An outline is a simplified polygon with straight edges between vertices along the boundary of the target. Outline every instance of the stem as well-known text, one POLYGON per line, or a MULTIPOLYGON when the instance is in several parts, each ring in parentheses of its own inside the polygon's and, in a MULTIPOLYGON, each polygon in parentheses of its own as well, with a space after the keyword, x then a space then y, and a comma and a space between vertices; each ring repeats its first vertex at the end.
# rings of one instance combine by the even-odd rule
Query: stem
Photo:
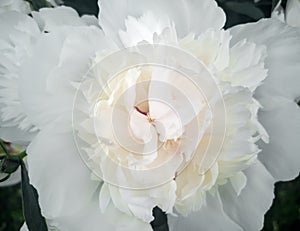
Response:
POLYGON ((22 160, 25 156, 26 158, 27 154, 26 151, 21 152, 20 154, 16 155, 10 155, 9 158, 13 160, 22 160))

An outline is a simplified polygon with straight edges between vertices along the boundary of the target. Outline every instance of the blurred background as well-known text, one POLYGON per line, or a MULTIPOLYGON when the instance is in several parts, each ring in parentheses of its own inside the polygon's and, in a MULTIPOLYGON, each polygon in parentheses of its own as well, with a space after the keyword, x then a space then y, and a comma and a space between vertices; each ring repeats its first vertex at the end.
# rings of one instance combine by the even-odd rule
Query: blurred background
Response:
MULTIPOLYGON (((292 231, 300 230, 300 176, 294 180, 289 182, 280 182, 276 184, 275 193, 275 199, 271 208, 265 216, 265 221, 263 231, 292 231)), ((271 13, 280 0, 217 0, 218 4, 223 8, 227 16, 227 22, 225 27, 228 28, 241 23, 254 22, 262 18, 271 16, 271 13)), ((18 231, 24 222, 22 207, 21 186, 19 184, 9 187, 0 187, 0 231, 18 231)), ((51 0, 59 5, 62 4, 70 6, 76 9, 80 15, 85 14, 98 14, 97 0, 51 0)), ((45 0, 27 0, 31 5, 32 9, 37 10, 42 7, 49 7, 49 3, 45 0)), ((283 9, 286 7, 286 0, 281 2, 283 9)))

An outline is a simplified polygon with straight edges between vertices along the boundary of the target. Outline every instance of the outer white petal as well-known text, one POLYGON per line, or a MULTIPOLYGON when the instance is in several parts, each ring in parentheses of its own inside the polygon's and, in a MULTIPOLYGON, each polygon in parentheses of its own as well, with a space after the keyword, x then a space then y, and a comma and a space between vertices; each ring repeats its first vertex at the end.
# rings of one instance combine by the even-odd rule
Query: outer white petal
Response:
POLYGON ((180 231, 184 230, 189 231, 195 231, 202 230, 207 231, 211 230, 216 231, 242 231, 242 228, 228 217, 224 211, 223 206, 222 208, 222 203, 218 195, 214 196, 208 193, 206 200, 207 200, 206 205, 203 206, 200 211, 192 213, 185 217, 178 215, 178 217, 168 216, 169 224, 171 231, 180 231))
POLYGON ((285 22, 285 14, 284 10, 282 6, 282 0, 279 0, 277 4, 274 8, 271 15, 272 18, 276 18, 281 21, 284 22, 285 22))
POLYGON ((0 137, 8 141, 15 142, 27 142, 30 135, 29 132, 36 130, 27 114, 25 113, 21 102, 19 90, 20 90, 20 77, 22 74, 20 71, 20 67, 31 53, 33 45, 39 36, 40 32, 34 20, 28 16, 14 11, 1 13, 0 18, 0 87, 0 137))
POLYGON ((235 27, 231 30, 233 37, 233 42, 246 38, 249 40, 258 44, 266 45, 268 55, 265 61, 266 67, 268 70, 268 76, 262 86, 257 89, 256 93, 256 97, 264 108, 259 113, 259 119, 270 135, 270 144, 261 144, 262 152, 258 157, 261 161, 275 178, 277 180, 289 180, 295 177, 299 174, 300 166, 300 160, 299 156, 300 144, 297 139, 300 133, 300 109, 297 105, 296 100, 300 95, 300 31, 275 20, 269 19, 267 20, 262 20, 257 23, 243 25, 235 27))
MULTIPOLYGON (((79 212, 71 216, 60 217, 56 219, 52 220, 47 220, 48 229, 51 231, 81 231, 85 230, 92 231, 106 230, 117 231, 130 231, 134 230, 145 231, 152 231, 150 224, 142 222, 135 218, 127 215, 123 213, 118 210, 111 204, 109 205, 107 210, 105 214, 101 213, 97 204, 97 200, 94 199, 89 203, 79 212)), ((19 231, 29 231, 25 222, 19 231)))
POLYGON ((20 230, 21 231, 29 231, 28 227, 27 227, 26 223, 24 223, 20 230))
POLYGON ((71 84, 71 82, 80 81, 86 73, 96 52, 111 48, 115 45, 105 37, 100 29, 95 27, 85 27, 68 27, 58 28, 49 33, 44 34, 35 47, 32 55, 22 67, 22 74, 20 94, 22 99, 22 103, 26 112, 35 124, 40 128, 44 126, 55 119, 63 113, 68 113, 71 119, 74 96, 76 90, 71 84))
MULTIPOLYGON (((0 183, 0 187, 12 186, 13 185, 20 183, 21 179, 21 176, 20 167, 16 172, 12 173, 9 179, 5 181, 0 183)), ((0 173, 0 178, 4 177, 7 174, 0 173)))
POLYGON ((27 2, 23 0, 1 0, 0 5, 0 13, 7 11, 16 11, 21 12, 26 14, 30 13, 31 9, 30 8, 30 4, 27 2))
POLYGON ((39 195, 39 201, 41 208, 42 214, 48 219, 71 215, 81 210, 90 201, 98 186, 99 182, 91 180, 91 173, 81 158, 74 142, 71 126, 66 120, 61 119, 50 124, 42 130, 29 146, 27 150, 30 182, 37 190, 39 195))
POLYGON ((11 143, 23 145, 27 145, 33 139, 36 134, 36 132, 29 132, 22 130, 19 128, 15 126, 16 127, 0 127, 0 137, 1 139, 11 143))
POLYGON ((298 140, 300 132, 300 108, 292 101, 285 101, 283 105, 280 102, 281 98, 274 96, 274 98, 280 105, 276 108, 269 110, 265 107, 259 115, 260 120, 270 135, 270 140, 269 144, 261 143, 262 153, 258 157, 276 179, 277 180, 290 180, 298 176, 300 168, 299 150, 300 146, 298 140))
POLYGON ((54 28, 64 26, 82 26, 86 25, 85 21, 80 18, 78 14, 74 9, 70 7, 60 6, 61 7, 51 8, 43 8, 38 11, 40 12, 32 12, 33 17, 37 22, 42 31, 52 31, 54 28))
POLYGON ((200 212, 193 213, 186 217, 174 217, 169 216, 169 220, 172 231, 186 230, 191 231, 201 230, 240 231, 244 230, 251 231, 256 231, 262 229, 264 213, 270 208, 274 196, 273 194, 274 184, 275 180, 269 173, 262 164, 258 162, 245 171, 245 175, 248 179, 247 186, 242 191, 240 195, 238 196, 232 185, 228 183, 219 188, 219 193, 207 194, 207 204, 201 208, 200 212))
POLYGON ((157 19, 162 19, 166 16, 174 23, 179 37, 182 37, 186 35, 190 32, 197 34, 203 32, 209 28, 220 29, 225 25, 225 15, 222 9, 218 7, 215 1, 211 0, 203 0, 199 1, 195 0, 180 0, 176 1, 166 0, 154 0, 150 1, 142 0, 99 0, 98 2, 100 10, 99 16, 100 24, 105 32, 113 37, 117 41, 121 41, 118 37, 118 32, 121 30, 125 30, 125 19, 130 16, 138 18, 150 11, 155 15, 157 19))
POLYGON ((154 219, 152 212, 153 208, 156 206, 160 207, 162 210, 168 213, 171 213, 175 202, 175 197, 176 185, 174 181, 172 181, 152 189, 139 190, 118 188, 118 187, 111 185, 108 186, 109 188, 111 199, 116 207, 129 215, 133 215, 143 221, 149 223, 154 219))
POLYGON ((150 231, 151 229, 150 225, 146 223, 142 222, 131 216, 124 214, 114 207, 112 203, 109 204, 107 209, 105 213, 101 213, 99 206, 98 201, 95 197, 90 202, 86 204, 84 208, 79 212, 71 216, 60 217, 54 220, 48 220, 49 227, 53 227, 56 228, 55 231, 81 231, 85 230, 92 231, 106 230, 119 231, 130 231, 134 230, 145 231, 150 231))
POLYGON ((287 1, 286 10, 286 20, 287 24, 292 25, 290 26, 300 27, 300 1, 298 0, 289 0, 287 1))
POLYGON ((246 187, 242 191, 239 197, 231 184, 227 184, 219 188, 219 192, 222 199, 223 205, 224 210, 229 217, 243 228, 243 230, 251 231, 255 231, 260 230, 263 226, 264 214, 270 207, 272 203, 274 196, 273 192, 275 180, 261 163, 257 162, 249 168, 244 172, 247 179, 247 183, 246 187))

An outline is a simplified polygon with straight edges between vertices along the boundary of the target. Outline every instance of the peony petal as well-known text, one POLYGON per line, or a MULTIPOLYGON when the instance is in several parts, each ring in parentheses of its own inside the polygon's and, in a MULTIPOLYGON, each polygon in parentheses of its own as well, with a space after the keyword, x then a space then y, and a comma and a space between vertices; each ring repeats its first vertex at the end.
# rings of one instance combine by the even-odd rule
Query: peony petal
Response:
POLYGON ((40 32, 36 24, 32 18, 26 15, 13 11, 8 11, 0 15, 0 60, 0 127, 12 127, 11 130, 19 129, 24 131, 32 131, 36 130, 27 114, 24 111, 19 91, 21 87, 20 82, 20 77, 22 74, 20 71, 20 67, 31 53, 33 44, 35 43, 40 34, 40 32))
POLYGON ((179 215, 176 217, 169 215, 168 217, 170 229, 172 231, 180 231, 184 230, 189 231, 201 230, 208 231, 206 230, 221 231, 242 231, 243 229, 237 224, 229 218, 223 210, 222 203, 218 195, 213 196, 210 194, 208 194, 206 200, 207 200, 206 205, 203 206, 200 211, 189 214, 189 216, 185 217, 179 215))
POLYGON ((35 132, 28 132, 24 131, 17 127, 0 127, 0 139, 4 140, 7 142, 8 142, 21 145, 27 145, 34 137, 37 133, 35 132))
POLYGON ((138 139, 143 140, 144 143, 147 143, 152 140, 152 135, 151 128, 152 126, 147 119, 147 117, 136 110, 133 110, 130 116, 130 118, 129 125, 134 136, 138 139))
POLYGON ((56 219, 50 220, 48 221, 48 225, 50 229, 54 228, 54 230, 65 231, 78 231, 87 230, 91 231, 106 230, 115 230, 113 223, 109 223, 106 215, 102 214, 99 208, 98 204, 96 200, 93 200, 88 203, 86 203, 82 209, 78 212, 71 216, 62 216, 56 219))
POLYGON ((204 99, 203 94, 194 82, 190 79, 175 71, 160 67, 154 67, 153 70, 150 84, 149 89, 148 98, 153 100, 149 100, 149 106, 150 116, 156 119, 160 119, 160 117, 164 117, 165 115, 172 116, 173 122, 178 133, 182 132, 182 127, 190 122, 195 118, 206 103, 204 99))
MULTIPOLYGON (((94 197, 90 202, 86 204, 84 208, 75 214, 71 216, 63 216, 56 219, 48 220, 47 219, 48 229, 52 231, 81 231, 85 230, 92 231, 106 230, 121 231, 130 231, 134 230, 145 231, 150 231, 152 230, 149 224, 142 222, 135 218, 127 215, 123 213, 118 210, 110 203, 105 213, 101 213, 101 212, 98 206, 97 199, 94 197)), ((19 231, 29 231, 25 222, 19 231)))
POLYGON ((255 231, 260 230, 263 226, 264 214, 270 207, 272 203, 274 196, 274 185, 275 181, 274 179, 262 164, 258 161, 246 170, 244 172, 247 179, 247 184, 238 197, 235 190, 231 184, 227 184, 220 187, 219 191, 223 204, 224 211, 226 212, 229 217, 243 228, 243 230, 251 231, 255 231))
MULTIPOLYGON (((262 153, 258 157, 270 172, 276 180, 290 180, 298 176, 300 168, 299 150, 300 146, 297 137, 299 137, 300 131, 300 110, 294 101, 289 101, 283 105, 268 111, 267 110, 267 105, 259 114, 259 119, 266 129, 270 136, 270 140, 269 144, 261 143, 262 153)), ((274 100, 278 99, 274 96, 274 100)))
POLYGON ((29 14, 31 11, 29 2, 23 1, 25 0, 1 0, 0 5, 0 13, 2 13, 8 11, 17 11, 25 14, 29 14))
POLYGON ((33 17, 36 21, 42 31, 47 31, 47 32, 51 31, 57 27, 61 27, 62 25, 67 26, 82 26, 86 25, 85 21, 80 18, 78 14, 73 8, 64 6, 59 6, 61 7, 51 8, 42 8, 37 12, 33 11, 32 14, 33 17))
POLYGON ((26 112, 34 123, 41 128, 64 113, 69 113, 71 119, 73 102, 76 90, 71 84, 72 81, 80 82, 90 66, 91 60, 97 51, 114 47, 113 43, 105 37, 100 29, 95 27, 65 27, 63 28, 58 28, 50 33, 43 34, 43 35, 35 47, 32 55, 22 67, 22 74, 20 94, 22 98, 22 103, 26 112))
POLYGON ((297 138, 300 133, 300 109, 295 101, 300 95, 300 42, 300 31, 284 24, 274 19, 266 19, 258 22, 234 27, 230 30, 233 35, 233 43, 245 38, 252 42, 266 46, 268 55, 265 61, 266 68, 268 69, 268 76, 262 86, 257 89, 256 93, 256 97, 262 105, 263 109, 259 111, 259 119, 270 135, 270 144, 259 144, 263 151, 258 157, 267 168, 276 180, 289 180, 295 178, 299 173, 300 167, 300 162, 299 153, 300 145, 297 138))
POLYGON ((281 21, 281 22, 285 22, 285 15, 284 10, 282 6, 282 0, 279 0, 277 4, 274 8, 271 14, 271 17, 274 18, 275 18, 281 21))
POLYGON ((153 12, 147 12, 144 14, 139 18, 138 19, 130 16, 129 15, 125 22, 126 30, 127 31, 119 31, 119 35, 121 40, 125 47, 129 47, 137 45, 138 43, 142 41, 146 41, 150 43, 153 43, 154 39, 154 34, 161 35, 166 27, 171 28, 172 26, 167 17, 166 17, 162 19, 158 19, 151 13, 153 12))
POLYGON ((289 0, 287 1, 286 10, 286 20, 287 24, 292 25, 290 26, 300 27, 300 19, 299 21, 300 15, 300 1, 298 0, 289 0))
POLYGON ((238 172, 238 173, 234 175, 234 176, 230 178, 230 181, 234 190, 238 196, 239 196, 242 190, 246 186, 247 182, 247 179, 244 173, 242 172, 238 172))
POLYGON ((154 219, 152 211, 155 206, 159 206, 162 210, 168 213, 171 213, 175 202, 176 194, 175 196, 176 186, 176 182, 172 181, 151 189, 125 189, 110 185, 109 186, 111 198, 116 207, 122 211, 126 212, 129 215, 133 214, 136 217, 144 221, 145 222, 150 223, 154 219))
POLYGON ((21 231, 29 231, 27 226, 26 223, 24 223, 20 230, 21 231))
POLYGON ((98 3, 100 10, 99 16, 100 24, 106 34, 110 35, 116 41, 120 43, 120 39, 118 36, 119 30, 125 30, 125 21, 129 15, 130 16, 138 18, 150 11, 155 15, 157 19, 162 20, 166 16, 175 23, 175 26, 179 37, 183 37, 189 33, 192 32, 196 34, 203 32, 209 28, 220 29, 225 25, 225 14, 222 9, 218 7, 215 1, 209 0, 196 1, 194 0, 181 0, 177 1, 163 0, 155 0, 151 1, 139 0, 126 0, 121 1, 115 0, 99 0, 98 3), (114 15, 114 17, 110 16, 114 15))
POLYGON ((230 59, 229 50, 229 45, 231 37, 229 31, 209 29, 196 38, 193 34, 190 34, 184 38, 179 42, 180 47, 182 47, 187 51, 193 54, 207 66, 213 72, 220 71, 227 67, 229 63, 229 57, 230 59))
POLYGON ((246 40, 242 40, 231 46, 230 51, 230 59, 229 66, 224 70, 217 74, 223 79, 221 80, 230 82, 232 86, 241 86, 246 87, 253 91, 260 85, 267 75, 267 71, 264 66, 264 62, 266 55, 266 51, 265 46, 259 46, 254 43, 247 42, 246 40), (246 57, 245 52, 247 55, 246 57))
POLYGON ((123 231, 139 230, 144 231, 150 231, 151 229, 149 224, 142 222, 135 218, 127 215, 119 211, 110 203, 105 213, 101 213, 100 209, 98 205, 98 201, 95 196, 89 203, 87 203, 83 209, 77 213, 71 216, 60 217, 60 218, 53 220, 48 220, 49 229, 57 231, 81 231, 85 230, 92 231, 106 230, 123 231))
POLYGON ((47 219, 50 219, 62 216, 67 216, 75 213, 84 207, 90 199, 99 185, 99 182, 91 180, 91 173, 84 163, 79 154, 73 139, 73 134, 70 124, 62 119, 60 119, 46 126, 33 141, 29 146, 27 150, 30 182, 38 191, 40 204, 42 213, 47 219))
POLYGON ((263 86, 258 90, 259 94, 257 94, 261 99, 262 95, 268 95, 272 97, 271 93, 290 99, 294 100, 299 97, 300 87, 299 83, 300 79, 298 74, 300 66, 298 65, 300 59, 299 55, 300 45, 299 41, 300 37, 300 31, 285 24, 275 19, 263 19, 256 23, 252 23, 236 26, 229 30, 233 36, 231 42, 234 44, 241 40, 246 39, 259 45, 265 45, 267 48, 267 57, 265 60, 265 66, 268 70, 268 76, 263 86))

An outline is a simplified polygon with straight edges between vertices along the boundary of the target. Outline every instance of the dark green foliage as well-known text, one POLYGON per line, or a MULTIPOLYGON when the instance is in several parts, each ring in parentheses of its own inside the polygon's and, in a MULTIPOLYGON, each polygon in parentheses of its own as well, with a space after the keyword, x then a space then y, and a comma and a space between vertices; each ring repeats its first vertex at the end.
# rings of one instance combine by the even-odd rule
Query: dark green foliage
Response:
POLYGON ((42 217, 38 201, 38 195, 36 189, 29 183, 29 179, 27 170, 24 163, 22 161, 21 165, 22 181, 21 186, 22 186, 23 208, 24 216, 29 230, 32 231, 47 231, 47 226, 44 218, 42 217))
POLYGON ((41 8, 46 7, 51 7, 51 3, 50 5, 46 0, 24 0, 30 3, 32 9, 37 11, 38 10, 41 8))
POLYGON ((77 10, 77 12, 81 15, 88 14, 98 16, 99 9, 97 4, 97 0, 63 0, 64 5, 69 6, 77 10))
POLYGON ((263 231, 289 231, 298 230, 300 226, 300 193, 299 195, 300 189, 300 177, 290 182, 282 183, 276 183, 275 198, 274 202, 269 212, 265 216, 265 225, 263 231))
POLYGON ((19 230, 22 225, 24 221, 22 210, 22 202, 21 195, 20 184, 11 187, 1 188, 0 189, 0 231, 19 231, 19 230))
POLYGON ((167 216, 159 207, 155 207, 153 210, 153 215, 155 219, 151 222, 151 225, 154 231, 169 231, 167 216))
POLYGON ((266 17, 270 17, 272 9, 272 1, 270 0, 262 0, 259 2, 255 4, 253 0, 217 0, 217 1, 219 5, 225 12, 227 17, 227 21, 225 27, 225 28, 229 28, 235 25, 236 25, 243 23, 254 22, 262 18, 266 17))

